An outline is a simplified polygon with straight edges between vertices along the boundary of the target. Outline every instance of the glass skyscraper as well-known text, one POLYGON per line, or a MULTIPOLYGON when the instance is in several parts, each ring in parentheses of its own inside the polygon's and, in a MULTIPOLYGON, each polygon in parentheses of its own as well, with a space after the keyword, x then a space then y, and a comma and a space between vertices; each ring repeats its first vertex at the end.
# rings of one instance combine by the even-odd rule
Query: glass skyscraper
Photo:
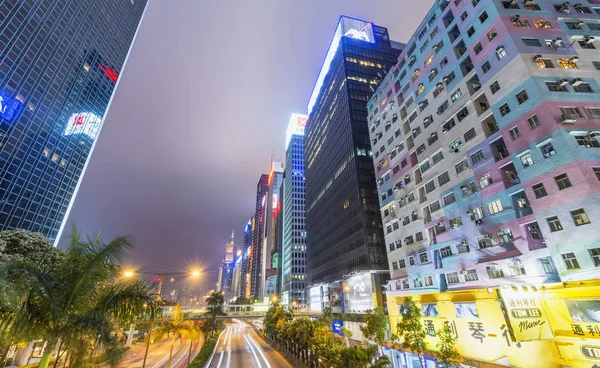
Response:
POLYGON ((308 117, 304 115, 292 114, 288 126, 286 137, 286 159, 283 183, 283 232, 281 300, 283 304, 291 304, 295 302, 299 304, 306 304, 305 290, 307 285, 306 264, 306 246, 304 186, 304 131, 308 117))
POLYGON ((345 17, 341 17, 308 106, 309 119, 305 131, 306 220, 308 273, 313 284, 337 281, 354 271, 387 270, 387 261, 375 181, 368 127, 366 102, 390 67, 394 65, 400 52, 400 45, 390 42, 387 29, 367 22, 345 17))
POLYGON ((120 74, 146 8, 146 0, 0 0, 0 230, 21 228, 42 233, 52 240, 56 239, 64 223, 103 122, 120 74))

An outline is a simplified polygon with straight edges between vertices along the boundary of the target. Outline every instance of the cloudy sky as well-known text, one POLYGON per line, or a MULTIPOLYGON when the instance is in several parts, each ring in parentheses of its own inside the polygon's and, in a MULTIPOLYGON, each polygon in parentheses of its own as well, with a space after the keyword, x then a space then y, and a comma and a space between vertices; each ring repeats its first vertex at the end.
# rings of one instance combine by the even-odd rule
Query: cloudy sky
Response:
POLYGON ((100 232, 105 239, 118 235, 131 235, 136 246, 126 263, 139 269, 164 272, 184 269, 197 262, 212 270, 217 268, 232 229, 236 229, 236 241, 241 244, 243 227, 254 210, 256 184, 261 173, 268 173, 272 151, 277 158, 283 159, 286 126, 291 112, 305 113, 308 100, 339 17, 343 14, 387 27, 392 39, 407 42, 434 0, 150 0, 145 17, 69 218, 84 232, 92 234, 100 232))

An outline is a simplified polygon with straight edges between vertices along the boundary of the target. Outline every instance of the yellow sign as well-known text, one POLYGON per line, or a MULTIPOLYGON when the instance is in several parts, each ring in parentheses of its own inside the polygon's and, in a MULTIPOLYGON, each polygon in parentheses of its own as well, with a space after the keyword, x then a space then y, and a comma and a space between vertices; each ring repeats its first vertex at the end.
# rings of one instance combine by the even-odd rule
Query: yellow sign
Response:
POLYGON ((551 338, 553 337, 548 321, 544 313, 541 303, 540 293, 536 290, 514 287, 500 288, 500 293, 506 313, 507 319, 511 326, 514 337, 516 341, 527 341, 551 338))

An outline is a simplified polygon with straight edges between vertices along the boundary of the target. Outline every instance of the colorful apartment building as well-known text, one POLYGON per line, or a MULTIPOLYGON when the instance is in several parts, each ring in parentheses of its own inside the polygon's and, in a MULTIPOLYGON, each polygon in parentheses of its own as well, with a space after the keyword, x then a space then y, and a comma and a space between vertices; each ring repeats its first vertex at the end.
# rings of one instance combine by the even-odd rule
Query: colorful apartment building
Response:
MULTIPOLYGON (((368 121, 391 278, 387 286, 388 307, 393 328, 404 296, 413 296, 426 310, 435 303, 436 315, 446 321, 463 317, 467 327, 481 322, 479 315, 461 316, 456 306, 472 303, 469 310, 492 313, 510 328, 510 322, 499 306, 507 303, 500 290, 523 287, 528 290, 567 285, 559 298, 563 306, 575 303, 593 305, 600 310, 599 286, 590 287, 596 293, 579 292, 575 283, 599 279, 600 246, 600 0, 573 2, 545 1, 455 0, 436 2, 368 103, 368 121), (593 295, 583 302, 578 295, 593 295)), ((509 343, 545 339, 559 353, 558 344, 578 345, 569 339, 598 339, 596 335, 567 337, 567 343, 550 322, 551 332, 532 338, 516 338, 511 334, 509 343)), ((482 349, 464 350, 485 362, 516 364, 510 354, 482 349)), ((540 366, 564 366, 568 359, 556 354, 540 366)), ((579 317, 566 313, 561 322, 577 323, 579 317)), ((600 327, 600 318, 592 317, 585 321, 600 327)), ((502 336, 500 322, 491 335, 502 336)), ((535 363, 520 363, 516 365, 535 367, 535 363)))

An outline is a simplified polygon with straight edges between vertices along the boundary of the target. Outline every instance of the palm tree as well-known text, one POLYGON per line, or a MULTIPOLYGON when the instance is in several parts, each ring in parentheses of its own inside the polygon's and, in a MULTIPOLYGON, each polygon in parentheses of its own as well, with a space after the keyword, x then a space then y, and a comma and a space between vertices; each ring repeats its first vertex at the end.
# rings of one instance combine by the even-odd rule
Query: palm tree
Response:
MULTIPOLYGON (((118 261, 132 245, 126 237, 117 237, 107 244, 103 243, 99 237, 83 240, 74 227, 63 256, 49 267, 44 267, 25 260, 10 260, 3 266, 5 274, 13 275, 18 271, 27 282, 25 288, 23 283, 12 291, 20 293, 8 307, 8 312, 0 323, 0 330, 18 337, 22 330, 48 341, 48 347, 40 362, 40 368, 48 368, 52 347, 60 340, 58 351, 68 351, 73 366, 82 366, 89 353, 97 343, 105 345, 110 364, 116 364, 117 356, 117 338, 116 333, 118 324, 128 322, 146 312, 155 313, 159 308, 152 286, 138 279, 124 282, 119 279, 118 261)), ((55 367, 62 354, 57 354, 55 367)))
POLYGON ((207 322, 210 316, 210 323, 206 324, 207 331, 210 331, 213 336, 217 328, 216 318, 221 315, 226 315, 223 311, 224 297, 222 293, 213 291, 206 300, 206 302, 208 305, 206 316, 207 322))
POLYGON ((156 334, 160 338, 166 335, 171 335, 170 353, 168 363, 168 368, 171 368, 172 355, 176 337, 177 338, 182 339, 182 337, 186 337, 190 340, 189 355, 191 354, 192 343, 199 333, 197 328, 193 321, 183 319, 185 318, 181 308, 181 305, 177 304, 172 319, 163 321, 162 326, 155 330, 152 334, 156 334))

